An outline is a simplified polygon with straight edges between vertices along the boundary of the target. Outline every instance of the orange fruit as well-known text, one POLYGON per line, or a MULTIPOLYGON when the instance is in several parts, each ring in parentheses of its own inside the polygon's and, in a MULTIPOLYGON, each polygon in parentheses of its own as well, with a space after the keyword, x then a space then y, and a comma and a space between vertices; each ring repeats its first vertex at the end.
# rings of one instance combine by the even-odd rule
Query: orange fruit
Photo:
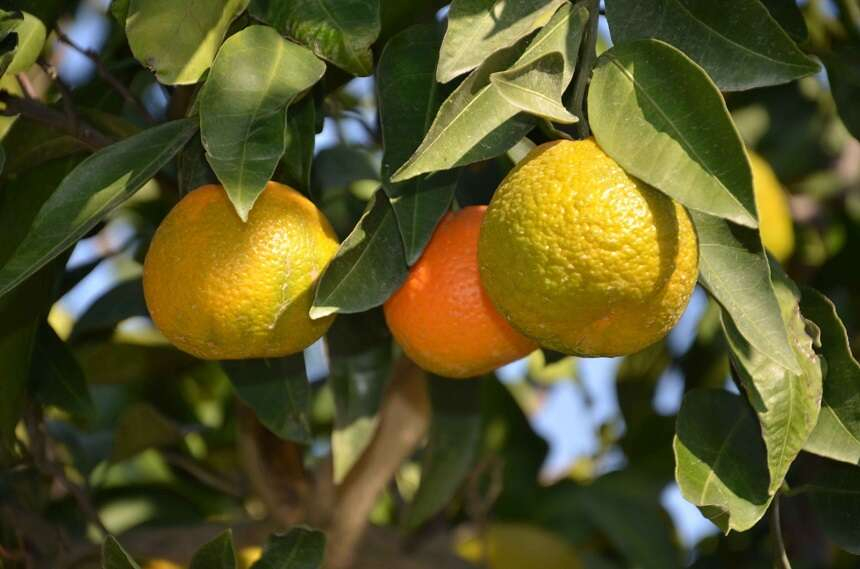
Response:
POLYGON ((462 378, 480 375, 524 356, 536 349, 536 344, 513 329, 496 310, 481 285, 478 267, 477 249, 480 227, 486 210, 486 206, 472 206, 446 215, 440 222, 422 256, 412 268, 404 284, 384 305, 386 321, 394 336, 409 357, 424 369, 445 377, 462 378))
POLYGON ((313 299, 316 282, 339 246, 330 223, 312 202, 288 186, 270 182, 255 203, 246 222, 242 223, 221 185, 203 186, 186 195, 165 218, 155 234, 145 260, 143 279, 145 299, 154 323, 170 341, 180 349, 204 359, 233 359, 279 357, 301 351, 324 334, 332 322, 332 317, 312 321, 308 315, 313 299))

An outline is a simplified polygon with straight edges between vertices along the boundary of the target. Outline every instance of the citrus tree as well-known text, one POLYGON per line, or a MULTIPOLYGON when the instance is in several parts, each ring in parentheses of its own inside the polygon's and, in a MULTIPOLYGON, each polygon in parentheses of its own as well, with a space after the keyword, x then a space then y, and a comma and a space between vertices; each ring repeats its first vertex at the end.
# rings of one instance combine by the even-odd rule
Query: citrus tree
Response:
POLYGON ((860 212, 860 7, 855 0, 605 0, 151 0, 4 0, 0 22, 0 567, 258 569, 489 567, 850 567, 860 546, 860 370, 850 345, 858 337, 860 212), (549 446, 528 421, 563 382, 579 382, 578 365, 592 357, 620 357, 600 381, 617 396, 619 415, 595 426, 569 416, 565 429, 594 429, 595 449, 559 475, 540 474, 549 446), (676 490, 719 530, 695 543, 678 539, 691 517, 669 519, 660 500, 667 488, 676 490), (672 380, 684 395, 675 406, 653 403, 672 380))

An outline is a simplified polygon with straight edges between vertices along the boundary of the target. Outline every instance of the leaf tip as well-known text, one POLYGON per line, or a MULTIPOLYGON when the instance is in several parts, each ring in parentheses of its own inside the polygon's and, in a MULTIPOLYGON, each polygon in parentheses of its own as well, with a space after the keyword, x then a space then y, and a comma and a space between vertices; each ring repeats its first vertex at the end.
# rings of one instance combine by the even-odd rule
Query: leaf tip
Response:
POLYGON ((309 312, 309 316, 311 320, 318 320, 335 314, 339 311, 337 307, 329 306, 319 306, 315 305, 311 307, 309 312))

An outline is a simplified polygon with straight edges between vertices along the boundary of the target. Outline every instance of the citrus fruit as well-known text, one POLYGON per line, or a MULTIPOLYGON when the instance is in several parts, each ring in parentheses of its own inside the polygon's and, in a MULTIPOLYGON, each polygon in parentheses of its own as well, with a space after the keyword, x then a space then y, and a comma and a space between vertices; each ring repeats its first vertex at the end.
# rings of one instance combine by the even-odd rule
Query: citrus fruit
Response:
POLYGON ((469 562, 492 569, 521 569, 531 567, 543 569, 575 569, 583 567, 573 546, 554 534, 537 526, 522 523, 496 522, 488 525, 483 535, 467 536, 456 541, 455 548, 458 555, 469 562))
POLYGON ((222 187, 214 185, 203 186, 189 193, 171 210, 155 233, 144 263, 143 285, 147 306, 156 325, 171 342, 182 350, 204 359, 231 359, 277 357, 301 351, 326 332, 333 319, 311 320, 308 315, 313 300, 315 283, 338 248, 337 238, 325 216, 307 199, 291 188, 271 181, 258 198, 245 223, 240 220, 222 187))
POLYGON ((780 262, 787 260, 791 255, 794 249, 794 233, 791 214, 786 192, 768 163, 761 157, 752 151, 748 152, 753 178, 755 200, 759 218, 759 229, 764 247, 780 262))
POLYGON ((480 375, 526 355, 536 348, 535 344, 515 331, 497 312, 481 286, 477 263, 477 247, 480 225, 486 210, 486 206, 472 206, 446 215, 440 222, 421 257, 412 268, 404 284, 384 305, 385 318, 393 335, 409 357, 424 369, 446 377, 461 378, 480 375))
POLYGON ((237 552, 237 556, 239 563, 239 569, 249 569, 255 562, 259 560, 262 555, 262 548, 258 546, 249 546, 241 549, 237 552))
POLYGON ((577 141, 555 141, 537 147, 506 176, 493 196, 481 229, 478 252, 482 283, 495 305, 514 327, 547 348, 578 356, 616 356, 635 352, 662 338, 679 318, 687 304, 696 282, 698 270, 697 238, 686 210, 658 191, 626 174, 592 139, 577 141))
POLYGON ((181 565, 165 559, 152 559, 147 562, 143 565, 142 569, 183 569, 181 565))

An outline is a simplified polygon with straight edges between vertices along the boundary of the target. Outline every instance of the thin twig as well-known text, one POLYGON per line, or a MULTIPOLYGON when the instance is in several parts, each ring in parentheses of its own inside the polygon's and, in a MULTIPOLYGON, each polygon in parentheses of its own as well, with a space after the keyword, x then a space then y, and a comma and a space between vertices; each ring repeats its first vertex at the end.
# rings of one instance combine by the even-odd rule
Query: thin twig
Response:
POLYGON ((791 569, 791 565, 787 555, 781 530, 780 519, 780 495, 778 494, 774 497, 770 515, 770 528, 774 545, 774 567, 777 569, 791 569))
POLYGON ((55 32, 59 40, 86 57, 94 64, 97 72, 110 86, 128 102, 137 108, 144 119, 151 124, 157 124, 156 120, 149 112, 141 101, 120 81, 113 75, 96 52, 78 45, 59 28, 55 28, 55 32))
POLYGON ((0 102, 6 106, 0 111, 0 115, 5 116, 22 115, 67 133, 95 150, 112 144, 114 140, 99 131, 82 120, 73 121, 64 113, 33 99, 28 99, 12 95, 6 92, 0 92, 0 102))

